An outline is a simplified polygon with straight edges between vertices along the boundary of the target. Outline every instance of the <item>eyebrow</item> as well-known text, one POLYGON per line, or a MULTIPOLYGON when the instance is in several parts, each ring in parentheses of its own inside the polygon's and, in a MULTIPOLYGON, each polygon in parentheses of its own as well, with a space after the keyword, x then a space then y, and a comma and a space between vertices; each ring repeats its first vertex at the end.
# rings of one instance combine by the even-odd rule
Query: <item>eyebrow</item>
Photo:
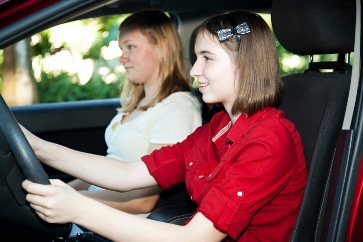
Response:
POLYGON ((133 40, 129 38, 122 41, 118 41, 122 44, 126 44, 131 41, 133 40))
POLYGON ((196 53, 197 55, 198 53, 204 55, 202 54, 206 54, 215 55, 215 54, 211 52, 206 50, 203 50, 196 53))

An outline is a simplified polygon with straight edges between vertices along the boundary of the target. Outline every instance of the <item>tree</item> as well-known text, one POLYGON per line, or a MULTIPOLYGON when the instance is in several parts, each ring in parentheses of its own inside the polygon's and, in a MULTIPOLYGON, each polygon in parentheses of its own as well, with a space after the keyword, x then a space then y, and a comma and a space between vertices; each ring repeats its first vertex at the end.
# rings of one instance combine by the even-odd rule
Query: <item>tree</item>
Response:
POLYGON ((4 58, 2 66, 3 68, 2 74, 3 72, 2 92, 1 92, 4 99, 6 103, 10 106, 12 106, 16 104, 15 95, 16 97, 16 89, 14 84, 14 80, 16 80, 15 71, 14 49, 13 45, 10 46, 5 48, 4 51, 4 58))
POLYGON ((3 74, 3 78, 2 89, 1 93, 8 106, 30 105, 38 102, 38 98, 35 79, 33 73, 31 62, 32 50, 30 46, 30 42, 29 38, 22 40, 15 44, 4 49, 3 74))

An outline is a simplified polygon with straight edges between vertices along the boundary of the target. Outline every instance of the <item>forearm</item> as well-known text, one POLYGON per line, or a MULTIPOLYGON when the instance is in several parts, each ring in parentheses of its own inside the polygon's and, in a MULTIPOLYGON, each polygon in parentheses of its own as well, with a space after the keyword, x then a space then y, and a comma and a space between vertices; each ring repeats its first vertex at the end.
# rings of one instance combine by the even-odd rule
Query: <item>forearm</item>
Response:
POLYGON ((80 191, 84 190, 88 190, 88 189, 91 184, 90 184, 79 179, 76 179, 69 181, 67 184, 76 190, 80 191))
POLYGON ((202 215, 198 214, 194 217, 192 222, 185 226, 181 226, 152 220, 143 218, 122 212, 92 200, 87 202, 86 215, 82 215, 80 219, 76 219, 74 222, 114 241, 158 241, 156 242, 165 241, 184 241, 220 241, 226 236, 213 227, 213 224, 202 215))
POLYGON ((88 191, 80 191, 83 195, 87 196, 114 208, 128 213, 134 214, 138 214, 149 213, 153 209, 155 205, 158 200, 161 189, 157 186, 153 187, 133 190, 126 192, 116 192, 108 190, 88 191))
POLYGON ((150 175, 145 165, 141 162, 134 162, 130 163, 124 162, 103 156, 86 153, 70 149, 66 147, 53 143, 45 141, 42 141, 40 146, 39 143, 34 150, 37 156, 41 162, 80 179, 88 183, 93 184, 110 190, 121 191, 128 191, 134 189, 152 186, 157 184, 155 181, 150 175))
MULTIPOLYGON (((73 150, 63 146, 54 143, 43 141, 35 147, 34 150, 39 160, 43 163, 80 179, 89 183, 94 182, 98 180, 105 179, 112 178, 112 174, 108 173, 107 176, 102 173, 105 172, 105 168, 101 169, 96 167, 101 166, 102 159, 105 157, 85 153, 73 150)), ((110 161, 105 161, 104 165, 105 164, 110 163, 111 167, 111 158, 110 161)))
MULTIPOLYGON (((87 207, 83 213, 87 215, 81 215, 79 220, 77 217, 73 222, 84 227, 113 241, 154 241, 148 236, 144 237, 145 232, 144 228, 152 232, 149 225, 143 225, 143 223, 146 219, 117 210, 103 204, 95 202, 88 202, 82 207, 87 207), (88 212, 92 210, 92 213, 88 212)), ((159 233, 160 237, 160 229, 153 231, 153 233, 159 233)), ((162 241, 159 236, 156 241, 162 241)), ((167 240, 170 241, 175 241, 173 240, 167 240)), ((164 225, 168 226, 167 224, 164 225)))
POLYGON ((226 236, 213 227, 213 223, 200 213, 197 213, 186 226, 181 226, 152 220, 133 215, 117 210, 90 198, 84 196, 70 187, 60 180, 51 180, 52 185, 43 185, 26 180, 22 183, 22 187, 28 192, 26 198, 36 212, 38 216, 47 222, 52 223, 62 223, 71 222, 82 226, 94 232, 104 236, 114 241, 220 241, 226 236))

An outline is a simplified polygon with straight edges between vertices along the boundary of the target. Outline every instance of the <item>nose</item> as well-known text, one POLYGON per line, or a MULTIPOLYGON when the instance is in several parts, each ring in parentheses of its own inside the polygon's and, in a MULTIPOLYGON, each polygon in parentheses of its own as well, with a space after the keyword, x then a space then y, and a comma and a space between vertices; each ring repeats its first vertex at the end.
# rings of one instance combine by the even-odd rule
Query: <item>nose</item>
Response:
POLYGON ((127 62, 128 58, 127 53, 124 51, 122 51, 122 53, 120 57, 119 56, 119 61, 121 64, 125 64, 127 62))
POLYGON ((190 76, 194 78, 199 76, 202 75, 201 67, 198 61, 198 58, 193 65, 190 71, 190 76))

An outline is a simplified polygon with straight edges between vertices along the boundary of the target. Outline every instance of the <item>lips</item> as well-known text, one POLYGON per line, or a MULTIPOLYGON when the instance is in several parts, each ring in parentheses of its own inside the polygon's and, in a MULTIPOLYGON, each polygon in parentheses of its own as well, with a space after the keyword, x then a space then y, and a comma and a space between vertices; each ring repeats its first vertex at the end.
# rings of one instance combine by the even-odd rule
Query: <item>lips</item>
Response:
POLYGON ((206 83, 197 83, 201 86, 199 87, 204 87, 209 85, 206 83))
POLYGON ((202 92, 206 89, 206 88, 208 85, 208 83, 199 83, 198 81, 199 86, 200 84, 199 91, 202 92))

